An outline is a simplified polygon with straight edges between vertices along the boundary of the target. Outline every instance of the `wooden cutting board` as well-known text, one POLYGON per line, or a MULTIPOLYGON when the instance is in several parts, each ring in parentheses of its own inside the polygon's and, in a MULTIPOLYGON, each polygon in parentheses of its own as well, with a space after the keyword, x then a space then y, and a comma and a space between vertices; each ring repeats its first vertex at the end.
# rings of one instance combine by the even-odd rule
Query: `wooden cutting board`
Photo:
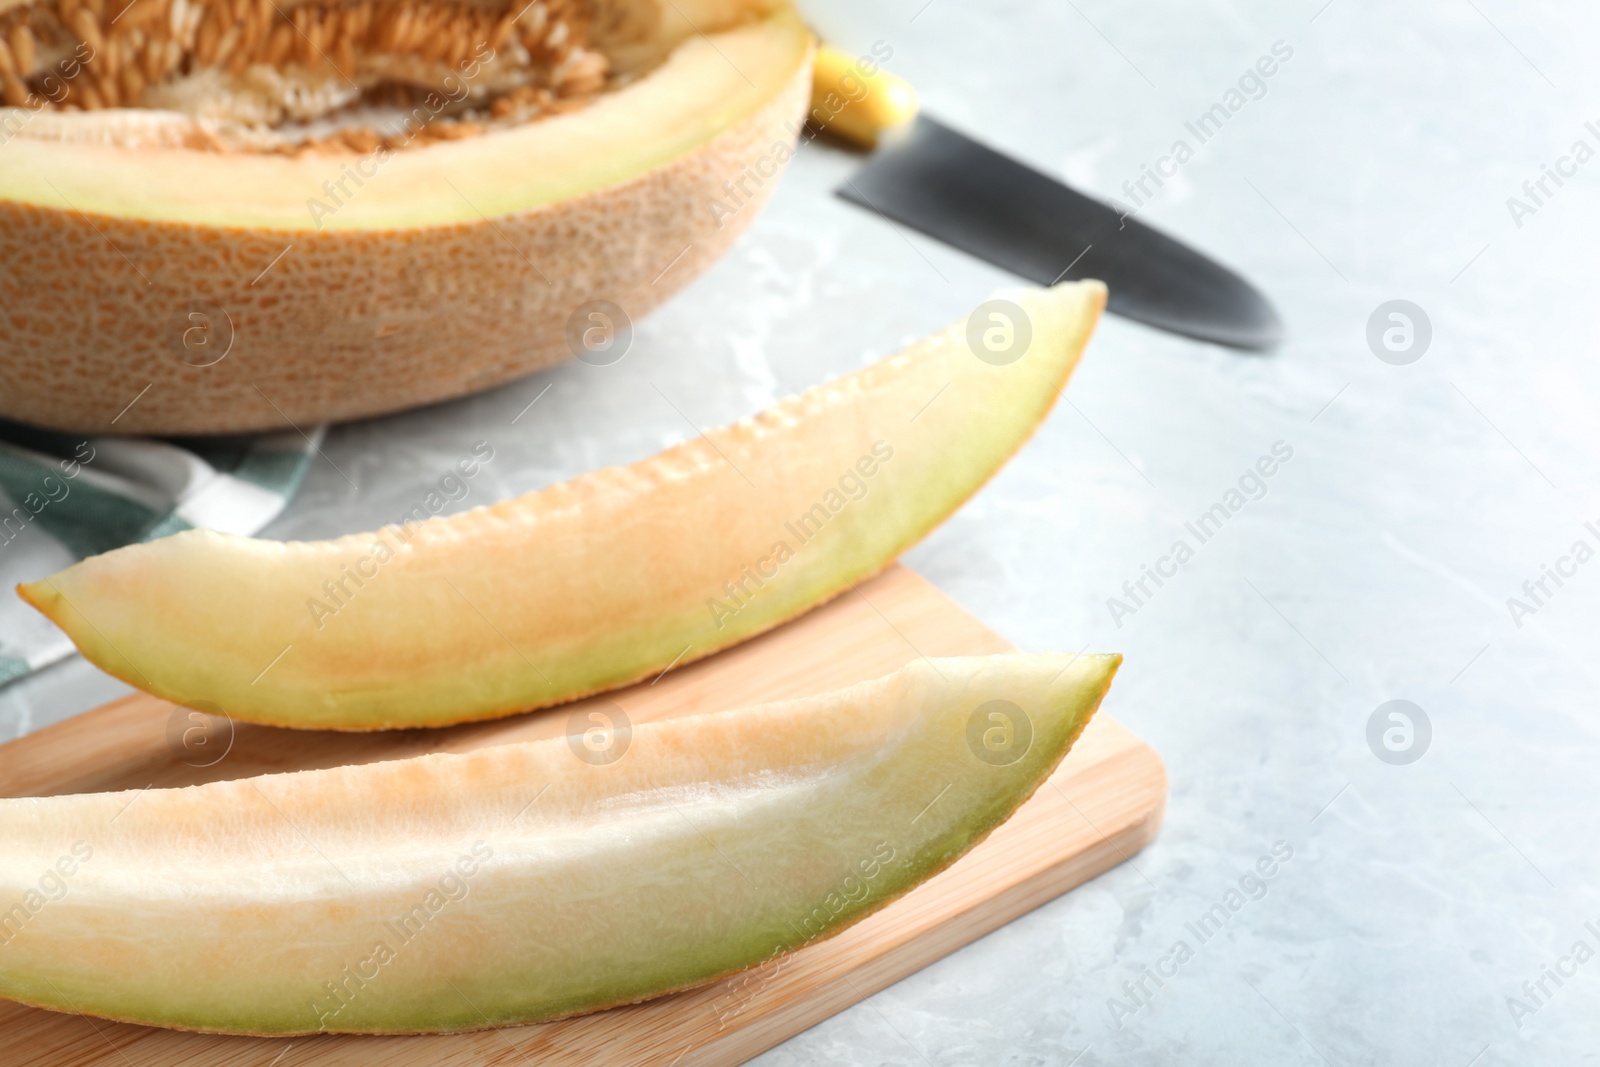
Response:
MULTIPOLYGON (((804 947, 767 972, 755 971, 654 1001, 548 1024, 444 1036, 237 1038, 175 1032, 38 1010, 0 1000, 0 1060, 11 1067, 324 1067, 365 1063, 390 1067, 472 1067, 521 1064, 685 1067, 740 1063, 1125 860, 1154 838, 1167 797, 1164 767, 1155 752, 1101 711, 1051 780, 1004 825, 944 873, 839 936, 804 947)), ((276 772, 391 759, 562 735, 575 706, 458 728, 370 734, 316 734, 200 719, 155 698, 137 694, 0 746, 0 796, 23 796, 185 785, 276 772)), ((612 700, 636 723, 821 692, 888 673, 917 657, 986 654, 1012 647, 914 573, 897 566, 799 620, 735 649, 586 704, 612 700)))

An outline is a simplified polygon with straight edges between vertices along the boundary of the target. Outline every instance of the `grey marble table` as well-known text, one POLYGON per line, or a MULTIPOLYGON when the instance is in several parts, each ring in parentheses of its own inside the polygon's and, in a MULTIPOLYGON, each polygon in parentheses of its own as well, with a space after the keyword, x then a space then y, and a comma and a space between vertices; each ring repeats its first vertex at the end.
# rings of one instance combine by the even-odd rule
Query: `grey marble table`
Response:
MULTIPOLYGON (((769 1052, 758 1063, 939 1064, 1567 1064, 1600 1060, 1600 845, 1596 657, 1600 627, 1600 563, 1572 555, 1600 523, 1595 237, 1600 227, 1600 92, 1590 55, 1600 38, 1600 9, 1578 0, 1112 2, 899 0, 819 6, 812 16, 837 39, 860 50, 881 40, 936 114, 1100 195, 1126 198, 1147 166, 1173 172, 1138 205, 1142 216, 1237 266, 1274 294, 1293 336, 1272 358, 1248 358, 1107 320, 1063 403, 1028 449, 906 561, 1023 648, 1123 650, 1128 659, 1107 708, 1161 751, 1172 775, 1167 827, 1153 846, 1119 868, 769 1052), (1124 591, 1276 445, 1293 453, 1160 589, 1134 603, 1124 591), (1432 326, 1398 365, 1375 356, 1368 321, 1391 300, 1413 301, 1432 326), (1186 126, 1219 102, 1240 104, 1202 145, 1186 126), (1269 79, 1240 79, 1277 45, 1292 52, 1269 79), (1190 927, 1220 902, 1229 919, 1202 939, 1190 927), (1410 739, 1387 707, 1410 701, 1410 739), (1180 166, 1161 162, 1181 140, 1194 151, 1180 166)), ((649 454, 705 425, 727 421, 883 354, 968 310, 1009 278, 831 198, 855 161, 813 145, 800 153, 767 212, 726 260, 638 327, 630 355, 612 367, 571 365, 470 400, 334 430, 302 496, 268 534, 303 539, 362 529, 397 517, 480 438, 497 451, 458 509, 649 454)), ((27 732, 122 691, 77 661, 0 694, 0 737, 27 732)))

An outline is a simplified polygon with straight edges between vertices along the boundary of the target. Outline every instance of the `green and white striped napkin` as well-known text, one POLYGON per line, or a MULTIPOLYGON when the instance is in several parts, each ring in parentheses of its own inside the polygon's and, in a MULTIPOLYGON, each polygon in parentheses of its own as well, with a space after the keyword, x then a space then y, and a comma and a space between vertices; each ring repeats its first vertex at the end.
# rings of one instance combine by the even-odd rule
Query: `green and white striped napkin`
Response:
POLYGON ((83 557, 195 527, 252 535, 278 515, 299 487, 325 432, 321 427, 306 436, 295 432, 248 437, 187 439, 180 443, 138 438, 71 435, 0 421, 0 687, 73 655, 73 645, 56 627, 10 592, 15 584, 48 575, 83 557))

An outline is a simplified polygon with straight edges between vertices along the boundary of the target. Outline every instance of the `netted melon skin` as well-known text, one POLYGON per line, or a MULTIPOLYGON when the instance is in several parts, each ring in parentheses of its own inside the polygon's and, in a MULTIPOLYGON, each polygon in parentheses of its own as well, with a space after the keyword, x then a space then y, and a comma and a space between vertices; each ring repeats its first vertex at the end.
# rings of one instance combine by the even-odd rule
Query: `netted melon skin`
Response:
POLYGON ((756 112, 702 145, 639 177, 559 203, 464 224, 367 231, 279 231, 126 219, 0 200, 0 417, 74 432, 183 435, 286 429, 384 414, 484 390, 573 357, 568 321, 590 301, 611 301, 635 322, 705 270, 732 245, 769 199, 796 139, 809 100, 809 58, 782 90, 756 112), (723 184, 741 182, 737 202, 723 184))

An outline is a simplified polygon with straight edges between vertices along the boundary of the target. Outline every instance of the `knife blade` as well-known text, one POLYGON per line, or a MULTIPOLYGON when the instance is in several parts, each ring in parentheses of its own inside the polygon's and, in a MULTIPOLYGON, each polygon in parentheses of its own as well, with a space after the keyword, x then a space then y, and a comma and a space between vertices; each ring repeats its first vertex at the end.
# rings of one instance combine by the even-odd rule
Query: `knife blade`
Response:
POLYGON ((866 163, 834 191, 842 198, 1042 285, 1093 277, 1109 285, 1108 311, 1177 334, 1245 350, 1266 350, 1282 340, 1283 324, 1268 300, 1244 278, 1201 253, 1155 229, 915 110, 915 96, 905 84, 881 71, 864 72, 826 47, 817 67, 811 120, 857 144, 874 148, 866 163))
POLYGON ((835 191, 838 196, 1047 287, 1063 280, 1098 278, 1109 285, 1108 311, 1173 333, 1246 350, 1268 349, 1282 339, 1282 322, 1266 298, 1242 277, 1192 248, 946 126, 921 113, 907 127, 884 136, 864 166, 835 191))

